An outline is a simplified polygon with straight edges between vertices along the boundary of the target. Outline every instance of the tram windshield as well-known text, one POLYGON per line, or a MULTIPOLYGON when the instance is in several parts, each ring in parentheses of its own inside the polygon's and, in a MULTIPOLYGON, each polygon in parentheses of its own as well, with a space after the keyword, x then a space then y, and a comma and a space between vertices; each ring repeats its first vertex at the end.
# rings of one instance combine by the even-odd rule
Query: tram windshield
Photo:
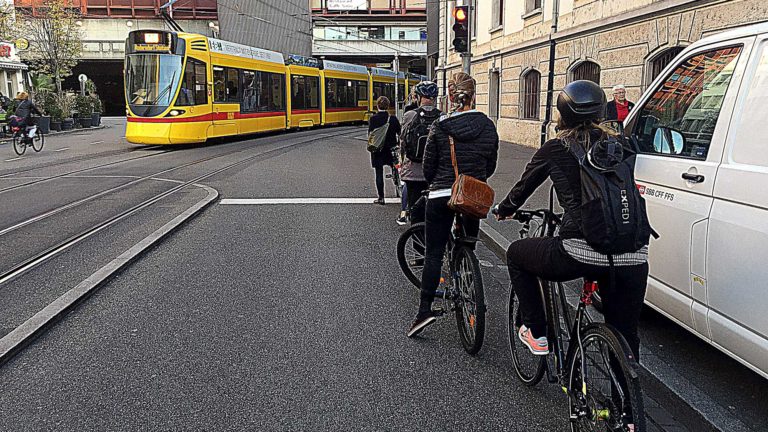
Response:
POLYGON ((170 54, 133 54, 126 57, 126 75, 125 79, 126 93, 129 103, 133 106, 161 106, 166 107, 170 105, 181 78, 182 64, 182 56, 170 54))

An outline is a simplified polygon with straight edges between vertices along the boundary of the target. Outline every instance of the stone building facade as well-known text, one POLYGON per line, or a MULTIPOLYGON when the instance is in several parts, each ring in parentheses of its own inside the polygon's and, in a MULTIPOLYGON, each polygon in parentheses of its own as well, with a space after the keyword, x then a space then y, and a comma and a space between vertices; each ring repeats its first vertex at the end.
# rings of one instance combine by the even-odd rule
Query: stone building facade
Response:
MULTIPOLYGON (((436 78, 444 95, 447 79, 461 68, 461 59, 452 46, 452 9, 457 4, 475 3, 472 74, 478 81, 477 108, 496 120, 502 140, 532 146, 540 146, 542 135, 551 136, 554 124, 544 129, 547 109, 547 94, 550 72, 550 49, 554 50, 553 99, 566 84, 575 79, 591 79, 599 83, 609 95, 612 85, 621 84, 626 86, 628 99, 636 100, 657 75, 682 49, 698 39, 731 28, 768 20, 768 1, 762 0, 525 0, 515 1, 489 0, 452 0, 441 4, 440 19, 440 49, 436 78)), ((552 120, 557 118, 556 110, 552 109, 552 120)))

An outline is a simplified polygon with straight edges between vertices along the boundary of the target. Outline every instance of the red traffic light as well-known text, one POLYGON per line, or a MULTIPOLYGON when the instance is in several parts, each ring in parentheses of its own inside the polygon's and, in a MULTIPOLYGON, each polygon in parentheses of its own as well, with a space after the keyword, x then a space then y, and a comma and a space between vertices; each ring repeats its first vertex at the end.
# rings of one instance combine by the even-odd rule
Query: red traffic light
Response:
POLYGON ((463 22, 467 20, 468 17, 466 7, 456 7, 454 10, 454 16, 455 20, 459 22, 463 22))

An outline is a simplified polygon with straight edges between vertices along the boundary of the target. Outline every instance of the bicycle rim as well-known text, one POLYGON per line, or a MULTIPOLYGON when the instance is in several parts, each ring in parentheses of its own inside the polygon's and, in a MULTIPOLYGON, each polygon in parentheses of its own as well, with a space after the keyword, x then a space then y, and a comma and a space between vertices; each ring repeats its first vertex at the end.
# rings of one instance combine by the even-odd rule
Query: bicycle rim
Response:
POLYGON ((424 223, 419 223, 413 225, 400 236, 397 246, 397 251, 398 261, 403 272, 409 281, 416 287, 420 289, 421 285, 421 280, 425 259, 425 252, 426 248, 425 241, 424 223))
POLYGON ((510 289, 510 294, 508 304, 508 343, 515 371, 520 381, 529 386, 534 386, 541 380, 545 372, 546 356, 535 356, 530 351, 518 338, 518 332, 522 322, 520 317, 519 304, 513 289, 510 289))
POLYGON ((35 152, 40 152, 42 149, 44 145, 44 135, 42 134, 37 134, 33 140, 32 145, 35 152))
POLYGON ((18 156, 22 156, 25 153, 26 149, 26 145, 23 141, 21 137, 14 135, 13 140, 13 145, 14 151, 18 156))
POLYGON ((569 388, 571 431, 629 431, 628 424, 634 424, 636 432, 646 432, 646 426, 641 387, 635 370, 637 366, 636 361, 628 359, 626 342, 622 343, 619 335, 605 324, 591 324, 582 329, 581 346, 575 347, 569 363, 569 388))
POLYGON ((482 276, 478 262, 473 252, 466 247, 459 246, 455 253, 453 260, 453 281, 456 297, 455 314, 461 340, 465 350, 472 355, 476 354, 480 351, 484 339, 485 319, 485 308, 482 276))

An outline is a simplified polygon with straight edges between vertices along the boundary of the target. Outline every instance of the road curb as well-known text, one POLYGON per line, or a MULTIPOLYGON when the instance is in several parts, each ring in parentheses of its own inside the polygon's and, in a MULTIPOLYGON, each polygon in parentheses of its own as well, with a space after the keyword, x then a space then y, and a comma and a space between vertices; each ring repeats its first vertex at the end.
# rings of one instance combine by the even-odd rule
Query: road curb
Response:
POLYGON ((36 337, 41 334, 52 325, 67 312, 94 293, 113 275, 135 260, 160 240, 177 229, 219 198, 217 190, 204 185, 194 184, 192 186, 201 188, 209 192, 206 197, 192 206, 127 250, 55 300, 15 329, 0 339, 0 365, 4 364, 36 337))
MULTIPOLYGON (((706 415, 690 404, 673 389, 664 383, 661 376, 650 369, 657 370, 656 367, 647 368, 644 360, 639 369, 643 390, 646 395, 653 395, 653 399, 657 402, 666 410, 674 414, 676 420, 692 431, 699 432, 720 431, 715 422, 708 420, 706 415)), ((500 233, 484 221, 481 221, 479 237, 485 245, 489 249, 500 259, 506 262, 506 252, 511 242, 500 233)), ((653 421, 663 426, 663 420, 659 421, 651 417, 653 421)), ((650 355, 652 364, 659 363, 653 360, 656 356, 650 355)), ((737 429, 741 431, 747 429, 737 429)))
MULTIPOLYGON (((90 130, 100 130, 108 128, 103 124, 97 127, 83 128, 75 128, 70 130, 57 132, 55 131, 51 131, 44 136, 48 137, 54 137, 64 135, 72 134, 78 132, 86 132, 90 130)), ((6 144, 12 142, 12 138, 0 138, 0 145, 6 144)))

